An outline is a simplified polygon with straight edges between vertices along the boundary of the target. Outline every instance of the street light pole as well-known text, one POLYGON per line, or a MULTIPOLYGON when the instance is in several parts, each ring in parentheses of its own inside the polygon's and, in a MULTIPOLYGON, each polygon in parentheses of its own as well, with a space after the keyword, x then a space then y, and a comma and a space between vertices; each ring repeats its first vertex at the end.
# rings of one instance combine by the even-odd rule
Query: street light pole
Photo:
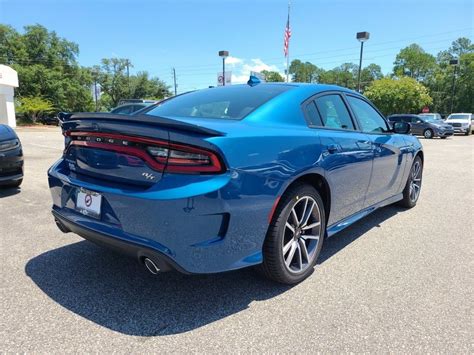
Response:
POLYGON ((222 56, 222 85, 225 86, 226 79, 225 76, 225 58, 229 56, 229 52, 227 51, 221 50, 223 51, 219 51, 218 54, 221 58, 222 56))
POLYGON ((459 64, 459 59, 453 59, 448 63, 453 66, 454 66, 452 81, 452 89, 451 98, 450 113, 454 112, 453 111, 454 104, 455 90, 455 81, 457 68, 459 64))
POLYGON ((358 78, 358 83, 357 85, 359 94, 361 91, 361 76, 362 64, 363 52, 363 48, 364 42, 368 40, 370 36, 370 33, 368 32, 358 32, 356 35, 357 40, 361 42, 360 57, 359 63, 358 78))

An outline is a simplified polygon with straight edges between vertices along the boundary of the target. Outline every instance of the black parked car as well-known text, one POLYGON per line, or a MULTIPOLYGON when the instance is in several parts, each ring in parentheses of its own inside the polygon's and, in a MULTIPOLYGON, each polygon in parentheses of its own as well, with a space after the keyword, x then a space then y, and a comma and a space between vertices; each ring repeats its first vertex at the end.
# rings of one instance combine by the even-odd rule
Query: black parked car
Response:
POLYGON ((39 122, 46 125, 52 125, 59 126, 59 119, 57 115, 53 116, 45 116, 38 119, 38 123, 39 122))
POLYGON ((23 153, 21 143, 13 129, 6 125, 0 124, 0 186, 13 187, 17 187, 21 185, 23 178, 23 153))
POLYGON ((423 116, 412 114, 396 114, 388 116, 389 122, 404 122, 409 123, 411 127, 410 132, 411 134, 420 136, 424 136, 424 138, 430 139, 434 137, 439 137, 443 139, 454 134, 453 127, 445 123, 444 121, 436 119, 430 116, 423 116))

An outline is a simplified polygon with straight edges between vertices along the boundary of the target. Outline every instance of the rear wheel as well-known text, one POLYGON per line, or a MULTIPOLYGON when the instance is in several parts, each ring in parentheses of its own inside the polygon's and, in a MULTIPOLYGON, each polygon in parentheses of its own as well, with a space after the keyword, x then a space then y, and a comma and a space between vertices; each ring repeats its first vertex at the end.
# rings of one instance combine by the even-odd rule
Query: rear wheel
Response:
POLYGON ((445 136, 443 136, 439 138, 443 139, 446 139, 448 137, 445 136))
POLYGON ((308 184, 300 184, 292 187, 283 195, 273 217, 263 247, 263 262, 260 268, 265 276, 275 281, 286 284, 294 284, 303 280, 311 274, 322 247, 325 231, 325 216, 323 202, 318 192, 308 184))
POLYGON ((433 138, 434 134, 432 130, 430 129, 426 129, 423 134, 424 136, 424 138, 429 139, 433 138))
POLYGON ((470 126, 465 134, 467 136, 471 134, 472 128, 471 130, 470 126))
POLYGON ((411 208, 415 206, 419 197, 421 189, 423 168, 423 164, 421 159, 418 155, 414 161, 405 187, 403 191, 403 199, 398 203, 402 206, 406 208, 411 208))

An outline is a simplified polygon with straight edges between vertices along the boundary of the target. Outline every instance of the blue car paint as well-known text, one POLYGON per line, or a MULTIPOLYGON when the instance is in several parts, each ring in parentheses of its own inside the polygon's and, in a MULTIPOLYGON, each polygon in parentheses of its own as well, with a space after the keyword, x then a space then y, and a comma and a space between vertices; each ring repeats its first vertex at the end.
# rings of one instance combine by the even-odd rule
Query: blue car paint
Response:
POLYGON ((204 137, 198 134, 169 129, 169 141, 177 141, 199 139, 207 142, 220 152, 228 169, 225 173, 217 175, 190 175, 163 173, 159 182, 142 189, 116 182, 85 177, 70 170, 66 161, 62 157, 48 172, 53 201, 53 210, 63 217, 83 227, 166 254, 185 271, 193 273, 210 273, 230 270, 257 264, 262 261, 262 247, 269 223, 269 217, 275 202, 296 179, 309 174, 318 174, 326 180, 330 190, 330 211, 327 230, 329 237, 380 207, 399 200, 414 157, 422 148, 416 137, 396 134, 376 134, 320 128, 308 128, 301 105, 307 98, 320 93, 334 91, 359 95, 349 90, 334 86, 321 85, 289 84, 294 87, 262 105, 241 120, 169 117, 223 132, 222 136, 204 137), (81 215, 75 211, 76 194, 80 187, 101 193, 103 197, 102 216, 100 221, 81 215), (329 154, 327 148, 336 145, 337 153, 329 154))

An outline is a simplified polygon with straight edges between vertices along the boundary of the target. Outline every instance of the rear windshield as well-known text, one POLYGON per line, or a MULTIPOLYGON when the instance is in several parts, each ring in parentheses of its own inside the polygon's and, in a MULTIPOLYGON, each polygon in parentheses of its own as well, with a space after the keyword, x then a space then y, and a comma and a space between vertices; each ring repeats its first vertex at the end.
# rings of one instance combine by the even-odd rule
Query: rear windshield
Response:
POLYGON ((269 100, 293 87, 289 85, 258 85, 253 87, 246 85, 238 85, 206 89, 184 94, 176 97, 164 102, 151 110, 146 114, 163 117, 184 117, 213 118, 239 120, 243 118, 251 112, 269 100))

